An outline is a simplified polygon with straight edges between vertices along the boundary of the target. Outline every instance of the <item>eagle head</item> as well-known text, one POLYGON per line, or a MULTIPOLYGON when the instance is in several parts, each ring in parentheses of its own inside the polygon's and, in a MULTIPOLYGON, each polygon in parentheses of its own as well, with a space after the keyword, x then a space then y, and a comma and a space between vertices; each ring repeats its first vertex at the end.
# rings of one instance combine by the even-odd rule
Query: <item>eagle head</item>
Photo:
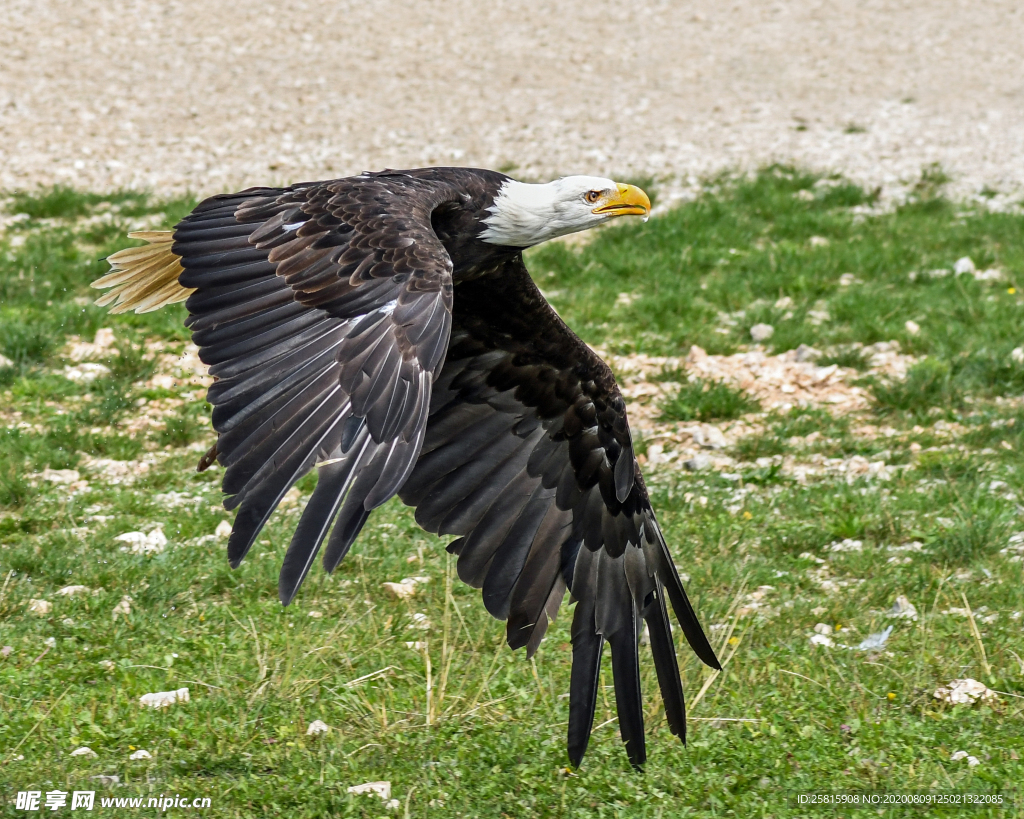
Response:
POLYGON ((479 236, 483 241, 501 246, 523 248, 533 246, 556 237, 588 229, 617 216, 632 215, 648 216, 651 208, 650 200, 643 190, 633 185, 615 182, 606 178, 587 176, 568 176, 543 184, 530 184, 508 179, 502 185, 482 222, 484 227, 479 236))

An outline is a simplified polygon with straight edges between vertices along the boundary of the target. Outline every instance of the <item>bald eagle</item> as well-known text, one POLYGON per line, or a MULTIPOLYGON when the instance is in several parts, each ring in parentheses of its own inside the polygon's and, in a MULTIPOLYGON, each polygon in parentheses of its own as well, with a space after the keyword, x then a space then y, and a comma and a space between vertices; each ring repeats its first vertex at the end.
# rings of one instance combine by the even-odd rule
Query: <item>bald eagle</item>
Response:
POLYGON ((279 580, 279 600, 289 605, 326 539, 322 564, 329 573, 339 565, 373 510, 397 494, 427 532, 452 536, 459 578, 482 592, 485 609, 507 623, 507 643, 533 655, 568 589, 575 601, 567 753, 576 767, 584 756, 593 723, 603 646, 609 642, 619 727, 632 765, 646 761, 638 653, 643 619, 646 623, 668 725, 685 742, 685 710, 667 603, 695 654, 713 669, 721 667, 689 601, 656 520, 634 452, 623 399, 608 366, 560 320, 532 280, 523 262, 522 250, 622 215, 649 215, 650 201, 640 188, 598 177, 570 176, 545 184, 526 184, 492 171, 458 167, 381 172, 281 188, 256 188, 206 199, 171 231, 131 234, 149 243, 111 255, 112 271, 94 283, 113 312, 150 310, 185 300, 193 339, 216 381, 207 390, 217 442, 199 469, 217 460, 224 468, 225 508, 238 510, 227 547, 230 564, 237 568, 287 490, 316 465, 319 478, 285 554, 279 580))

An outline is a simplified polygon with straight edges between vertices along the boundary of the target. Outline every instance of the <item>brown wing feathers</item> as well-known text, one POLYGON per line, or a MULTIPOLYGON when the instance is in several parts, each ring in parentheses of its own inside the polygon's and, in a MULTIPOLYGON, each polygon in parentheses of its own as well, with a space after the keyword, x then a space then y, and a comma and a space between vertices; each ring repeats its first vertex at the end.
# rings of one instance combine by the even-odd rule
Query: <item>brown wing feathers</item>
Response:
POLYGON ((144 309, 187 298, 188 324, 215 381, 208 392, 228 507, 238 509, 227 552, 233 566, 241 561, 287 490, 318 462, 324 462, 283 561, 279 584, 281 602, 290 603, 325 540, 324 567, 331 572, 344 557, 372 510, 397 492, 427 531, 457 536, 451 544, 461 579, 481 590, 486 610, 507 621, 508 644, 534 654, 569 588, 575 600, 568 742, 570 760, 578 766, 588 745, 596 704, 604 643, 609 643, 620 732, 634 766, 646 760, 638 652, 641 618, 646 621, 670 731, 685 739, 685 707, 666 599, 670 601, 688 642, 704 663, 719 666, 683 589, 650 505, 633 453, 623 400, 606 365, 564 325, 533 285, 519 255, 453 288, 453 263, 431 226, 438 205, 464 199, 433 172, 418 177, 389 173, 283 189, 256 189, 206 200, 169 235, 140 235, 152 244, 111 256, 115 269, 96 286, 114 287, 103 299, 121 309, 144 309))
POLYGON ((398 182, 382 182, 374 192, 344 182, 280 190, 259 189, 206 201, 176 228, 173 249, 183 268, 179 284, 196 290, 188 300, 189 322, 201 355, 218 379, 209 392, 229 507, 239 509, 227 551, 233 565, 239 564, 287 490, 318 461, 329 460, 293 537, 282 567, 278 593, 285 604, 292 599, 334 523, 325 560, 335 566, 349 547, 372 509, 392 496, 412 469, 422 439, 433 376, 447 345, 451 298, 451 263, 429 225, 429 211, 439 192, 429 190, 422 205, 398 182), (406 195, 413 214, 390 217, 379 203, 406 195))

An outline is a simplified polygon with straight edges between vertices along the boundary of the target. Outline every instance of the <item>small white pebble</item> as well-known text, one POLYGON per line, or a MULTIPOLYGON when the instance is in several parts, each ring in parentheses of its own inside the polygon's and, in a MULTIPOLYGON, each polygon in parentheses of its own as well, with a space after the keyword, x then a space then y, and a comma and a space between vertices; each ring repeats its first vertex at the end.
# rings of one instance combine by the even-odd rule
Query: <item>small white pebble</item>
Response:
POLYGON ((307 736, 317 736, 323 734, 329 733, 331 729, 326 723, 318 719, 310 723, 306 732, 307 736))
POLYGON ((223 539, 230 536, 232 529, 232 524, 225 520, 219 523, 214 532, 215 537, 223 539))
POLYGON ((905 328, 908 333, 912 335, 917 335, 920 331, 920 326, 915 322, 911 320, 907 320, 905 323, 905 328))
POLYGON ((129 760, 138 760, 151 759, 152 755, 148 751, 143 749, 139 749, 130 755, 129 760))
POLYGON ((91 749, 85 746, 83 746, 76 749, 70 753, 70 756, 75 757, 82 756, 93 757, 97 757, 97 754, 91 749))
POLYGON ((751 327, 750 331, 750 335, 753 341, 759 343, 767 340, 773 335, 774 331, 773 326, 763 323, 759 323, 751 327))
POLYGON ((44 616, 50 613, 52 609, 52 603, 43 599, 30 599, 28 603, 28 610, 33 614, 40 616, 44 616))
POLYGON ((119 616, 127 616, 131 614, 131 608, 132 598, 128 595, 124 595, 121 601, 116 605, 112 611, 112 615, 115 619, 119 616))
POLYGON ((348 792, 356 795, 369 794, 375 794, 387 803, 391 798, 391 785, 390 781, 375 781, 349 787, 348 792))
POLYGON ((322 612, 316 610, 312 610, 308 612, 308 617, 315 619, 321 619, 323 616, 322 612))
POLYGON ((186 703, 190 702, 189 688, 185 687, 172 691, 148 693, 141 696, 139 701, 141 706, 152 708, 165 708, 177 703, 186 703))
POLYGON ((57 592, 58 595, 67 596, 75 596, 81 594, 87 594, 92 590, 88 587, 83 585, 72 585, 61 588, 57 592))
POLYGON ((976 269, 975 263, 973 261, 968 255, 957 260, 954 265, 954 272, 957 276, 967 274, 973 274, 976 269))

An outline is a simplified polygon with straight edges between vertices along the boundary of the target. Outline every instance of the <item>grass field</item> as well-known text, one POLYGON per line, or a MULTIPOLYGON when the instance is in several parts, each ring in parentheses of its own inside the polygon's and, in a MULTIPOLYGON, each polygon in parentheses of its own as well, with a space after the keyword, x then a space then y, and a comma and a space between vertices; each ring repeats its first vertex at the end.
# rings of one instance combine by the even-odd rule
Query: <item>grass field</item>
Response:
POLYGON ((688 383, 685 372, 658 376, 679 386, 636 431, 646 442, 704 420, 725 429, 724 463, 691 473, 640 445, 661 525, 726 670, 713 678, 683 644, 679 653, 691 720, 686 748, 666 730, 650 657, 642 650, 650 759, 643 774, 630 770, 615 725, 610 673, 605 673, 591 747, 579 771, 565 769, 570 612, 558 617, 533 663, 505 648, 503 625, 487 617, 477 592, 459 583, 443 542, 418 531, 409 510, 394 501, 376 513, 334 576, 314 570, 293 606, 280 608, 275 579, 302 497, 279 510, 240 569, 231 571, 224 554, 218 468, 197 475, 194 464, 212 441, 199 381, 179 359, 188 340, 181 306, 152 314, 111 317, 91 304, 89 285, 132 227, 173 224, 194 202, 156 202, 138 194, 92 195, 63 189, 9 197, 0 251, 0 405, 0 643, 0 742, 0 797, 13 816, 16 791, 95 790, 99 796, 210 796, 213 816, 624 817, 862 815, 860 809, 800 807, 795 794, 846 791, 1005 792, 1002 808, 874 808, 864 815, 1024 816, 1024 704, 1024 551, 1020 502, 1024 479, 1024 292, 1024 217, 946 201, 938 172, 925 171, 912 202, 889 212, 875 210, 871 194, 845 182, 773 167, 748 180, 714 180, 702 196, 642 223, 608 229, 583 246, 558 243, 530 254, 531 270, 563 316, 589 342, 618 355, 684 356, 692 344, 723 357, 751 347, 750 327, 769 323, 768 354, 810 344, 871 401, 853 413, 826 406, 767 407, 729 383, 688 383), (967 676, 1001 693, 982 703, 952 706, 935 698, 936 688, 967 676), (910 365, 905 379, 879 376, 863 346, 894 340, 910 365), (189 687, 192 701, 157 711, 139 707, 141 694, 189 687), (381 584, 412 576, 429 578, 410 600, 391 599, 381 584), (397 806, 347 788, 387 779, 397 806), (885 616, 901 594, 917 608, 917 620, 885 616), (855 648, 890 625, 888 641, 876 651, 855 648), (964 255, 973 258, 977 274, 951 272, 964 255), (804 462, 828 466, 807 478, 795 469, 804 462), (329 734, 306 736, 314 719, 331 726, 329 734), (879 468, 841 471, 854 457, 879 468), (134 544, 115 537, 141 531, 134 544))

